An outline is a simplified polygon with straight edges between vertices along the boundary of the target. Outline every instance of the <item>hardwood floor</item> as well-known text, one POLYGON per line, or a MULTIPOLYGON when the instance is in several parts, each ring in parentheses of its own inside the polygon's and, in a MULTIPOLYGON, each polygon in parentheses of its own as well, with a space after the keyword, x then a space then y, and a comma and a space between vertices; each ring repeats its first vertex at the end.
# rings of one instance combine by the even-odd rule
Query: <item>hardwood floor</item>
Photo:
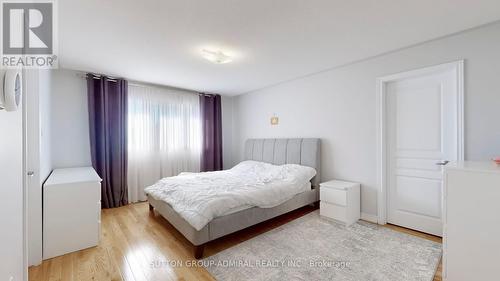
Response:
MULTIPOLYGON (((52 281, 127 280, 214 280, 210 274, 202 267, 185 267, 186 261, 193 261, 193 246, 161 216, 149 211, 148 203, 138 203, 119 208, 102 210, 101 242, 99 246, 47 260, 40 265, 29 269, 29 281, 52 281), (184 266, 179 266, 174 262, 165 261, 182 261, 184 266)), ((295 219, 315 210, 313 207, 306 207, 242 231, 230 235, 207 244, 205 250, 205 256, 214 254, 295 219)), ((388 225, 389 228, 435 241, 441 242, 440 238, 395 226, 388 225)), ((441 265, 440 267, 433 281, 441 281, 441 265)))

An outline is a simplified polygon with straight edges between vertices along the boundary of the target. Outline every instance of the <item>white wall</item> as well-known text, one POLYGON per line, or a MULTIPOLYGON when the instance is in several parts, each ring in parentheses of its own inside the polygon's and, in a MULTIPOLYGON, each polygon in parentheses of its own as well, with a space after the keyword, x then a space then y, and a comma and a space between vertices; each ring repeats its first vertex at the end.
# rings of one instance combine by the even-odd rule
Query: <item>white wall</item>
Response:
MULTIPOLYGON (((0 197, 3 201, 0 205, 0 223, 1 227, 0 234, 0 280, 9 280, 10 277, 14 277, 14 280, 23 280, 25 273, 23 262, 23 218, 24 214, 23 207, 23 118, 23 110, 21 109, 15 112, 7 112, 0 109, 0 197)), ((3 71, 0 71, 0 75, 3 75, 3 71)))
POLYGON ((500 106, 500 22, 446 38, 423 44, 379 57, 305 77, 233 98, 234 131, 233 154, 235 162, 242 160, 244 140, 248 138, 279 137, 318 137, 322 139, 322 180, 329 180, 334 178, 354 181, 362 183, 362 213, 377 214, 376 139, 376 77, 461 59, 466 59, 465 72, 466 91, 465 96, 465 113, 466 159, 472 160, 487 159, 500 155, 500 125, 498 113, 500 106), (274 113, 280 118, 280 125, 271 127, 269 119, 274 113))
POLYGON ((51 84, 52 88, 51 105, 51 134, 52 162, 54 168, 61 168, 85 166, 91 166, 89 130, 86 80, 80 77, 72 70, 53 70, 51 84))
POLYGON ((52 111, 51 101, 52 91, 52 75, 53 71, 49 70, 39 70, 39 97, 40 119, 40 182, 43 184, 52 171, 52 125, 51 111, 52 111))
POLYGON ((228 96, 223 96, 221 100, 222 112, 222 117, 223 139, 223 165, 224 169, 228 169, 233 166, 232 155, 233 132, 232 127, 233 129, 233 98, 228 96))

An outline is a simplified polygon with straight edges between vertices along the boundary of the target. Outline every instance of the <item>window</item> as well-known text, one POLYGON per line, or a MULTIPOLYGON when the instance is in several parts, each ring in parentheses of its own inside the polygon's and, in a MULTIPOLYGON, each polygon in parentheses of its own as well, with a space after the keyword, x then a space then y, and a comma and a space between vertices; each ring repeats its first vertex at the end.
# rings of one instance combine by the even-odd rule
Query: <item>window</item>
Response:
POLYGON ((164 177, 173 176, 185 171, 198 172, 200 168, 201 140, 201 127, 199 98, 197 93, 166 88, 129 85, 128 92, 128 180, 129 202, 141 201, 146 199, 143 189, 164 177))

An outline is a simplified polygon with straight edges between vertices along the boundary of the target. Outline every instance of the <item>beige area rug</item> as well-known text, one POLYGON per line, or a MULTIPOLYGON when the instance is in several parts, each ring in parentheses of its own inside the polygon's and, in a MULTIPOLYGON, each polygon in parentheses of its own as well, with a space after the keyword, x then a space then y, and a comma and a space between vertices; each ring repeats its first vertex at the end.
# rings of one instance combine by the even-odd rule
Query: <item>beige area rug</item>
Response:
POLYGON ((393 281, 410 280, 432 281, 441 256, 441 244, 365 222, 359 222, 347 227, 340 223, 320 217, 319 212, 315 211, 298 219, 204 259, 207 270, 218 280, 350 280, 354 281, 369 280, 393 281))

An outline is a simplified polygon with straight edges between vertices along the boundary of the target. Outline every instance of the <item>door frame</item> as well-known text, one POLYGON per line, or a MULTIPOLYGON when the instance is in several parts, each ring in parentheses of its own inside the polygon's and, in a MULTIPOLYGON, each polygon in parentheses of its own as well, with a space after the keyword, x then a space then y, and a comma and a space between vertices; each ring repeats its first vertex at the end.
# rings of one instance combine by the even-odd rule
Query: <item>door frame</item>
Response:
POLYGON ((23 270, 23 281, 29 281, 29 243, 28 239, 29 219, 29 210, 30 212, 29 203, 29 180, 28 172, 30 169, 30 156, 28 152, 29 141, 27 137, 28 135, 28 130, 32 129, 30 124, 34 120, 30 120, 31 115, 33 115, 32 111, 33 107, 32 103, 28 101, 28 70, 24 69, 22 71, 22 89, 23 131, 23 201, 23 270))
POLYGON ((387 146, 388 145, 387 128, 387 84, 392 82, 446 70, 450 70, 455 73, 457 80, 457 92, 458 96, 457 103, 457 134, 458 144, 457 149, 458 161, 464 161, 464 64, 464 60, 459 60, 451 62, 394 74, 377 78, 377 133, 377 177, 378 189, 377 194, 378 224, 383 225, 387 223, 387 207, 388 201, 387 197, 388 173, 388 158, 387 154, 389 150, 387 146))

